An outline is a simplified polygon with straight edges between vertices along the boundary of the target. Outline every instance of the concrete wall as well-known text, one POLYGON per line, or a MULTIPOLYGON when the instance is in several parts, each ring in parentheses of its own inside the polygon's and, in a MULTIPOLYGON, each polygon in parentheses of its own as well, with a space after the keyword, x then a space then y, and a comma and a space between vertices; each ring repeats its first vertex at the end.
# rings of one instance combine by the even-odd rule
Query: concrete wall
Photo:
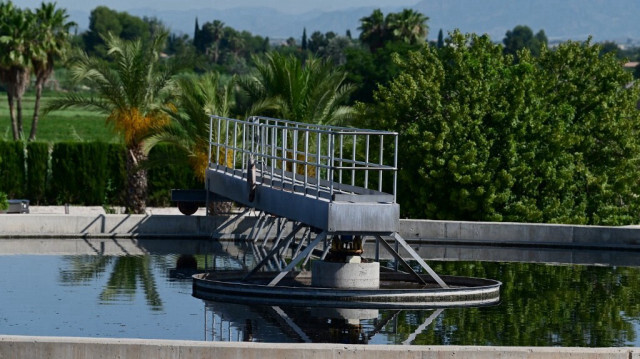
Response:
MULTIPOLYGON (((133 237, 174 238, 178 237, 201 238, 218 238, 239 239, 248 237, 256 220, 256 216, 217 216, 213 217, 172 215, 71 215, 5 214, 0 216, 0 238, 37 237, 61 238, 68 237, 133 237)), ((640 248, 640 227, 616 227, 515 223, 469 222, 453 221, 414 220, 405 219, 400 221, 400 234, 410 242, 417 243, 444 244, 484 244, 518 246, 539 246, 591 248, 640 248)))
POLYGON ((575 247, 628 248, 635 246, 640 247, 640 228, 632 226, 618 227, 570 225, 555 224, 507 223, 421 220, 401 220, 400 233, 406 240, 427 240, 431 242, 464 242, 468 244, 487 242, 498 244, 525 245, 549 245, 575 247))
POLYGON ((154 215, 47 215, 28 214, 0 215, 0 236, 7 238, 28 237, 128 237, 186 237, 221 238, 225 236, 239 238, 243 235, 248 235, 255 221, 255 216, 214 216, 154 215))
POLYGON ((202 358, 233 359, 337 358, 346 359, 352 358, 433 359, 447 358, 494 359, 524 358, 547 359, 574 357, 584 358, 631 359, 640 359, 640 350, 636 348, 567 348, 533 347, 488 347, 466 346, 405 346, 322 344, 240 343, 154 340, 39 337, 0 336, 0 358, 51 358, 82 359, 115 358, 198 359, 202 358))

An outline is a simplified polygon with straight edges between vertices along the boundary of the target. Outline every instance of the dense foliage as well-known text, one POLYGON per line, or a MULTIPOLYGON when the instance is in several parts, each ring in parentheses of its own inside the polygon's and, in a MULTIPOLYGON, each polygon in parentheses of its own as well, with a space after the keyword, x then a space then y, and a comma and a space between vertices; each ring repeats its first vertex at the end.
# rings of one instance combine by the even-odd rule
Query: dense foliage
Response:
POLYGON ((405 215, 422 218, 603 224, 620 224, 637 222, 639 202, 637 197, 639 172, 637 163, 640 153, 636 104, 640 94, 631 77, 612 55, 600 56, 600 47, 589 43, 568 42, 551 51, 543 51, 537 59, 527 51, 519 52, 519 62, 514 63, 512 55, 504 55, 501 46, 492 43, 488 37, 453 33, 442 49, 427 47, 398 61, 402 71, 390 84, 376 92, 377 105, 372 125, 378 124, 401 133, 399 199, 405 215))
POLYGON ((48 176, 48 169, 50 154, 50 144, 43 142, 28 142, 26 150, 27 155, 26 162, 27 173, 26 180, 26 192, 31 200, 31 204, 38 205, 45 202, 47 180, 48 176))
MULTIPOLYGON (((124 205, 126 197, 126 153, 125 146, 121 144, 107 144, 99 142, 65 142, 57 143, 52 146, 46 143, 34 142, 28 143, 25 150, 24 143, 16 141, 6 142, 0 141, 0 155, 2 162, 0 169, 0 192, 8 194, 10 198, 25 198, 38 205, 58 205, 66 203, 85 205, 124 205)), ((188 166, 184 152, 174 146, 158 145, 148 154, 154 163, 173 162, 167 165, 149 168, 149 204, 156 206, 170 205, 170 188, 202 188, 203 184, 196 177, 193 170, 188 166)))
POLYGON ((25 171, 24 160, 25 160, 23 143, 18 141, 12 141, 10 142, 0 142, 0 159, 2 160, 0 168, 0 192, 4 192, 10 198, 22 198, 25 194, 25 171))

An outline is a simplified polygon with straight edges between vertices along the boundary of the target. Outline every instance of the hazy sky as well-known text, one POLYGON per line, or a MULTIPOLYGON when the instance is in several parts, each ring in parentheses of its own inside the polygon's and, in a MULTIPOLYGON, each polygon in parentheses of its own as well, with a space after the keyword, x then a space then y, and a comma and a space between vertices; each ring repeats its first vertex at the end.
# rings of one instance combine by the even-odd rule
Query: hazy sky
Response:
MULTIPOLYGON (((240 7, 257 7, 261 6, 273 8, 288 13, 299 13, 321 8, 324 11, 365 6, 394 6, 413 5, 419 0, 280 0, 276 1, 244 0, 225 1, 215 0, 114 0, 107 1, 93 0, 56 0, 58 6, 72 10, 78 10, 89 11, 100 5, 104 5, 116 10, 123 11, 140 8, 153 8, 159 10, 178 10, 209 8, 218 9, 240 7)), ((14 3, 20 7, 38 7, 43 0, 14 0, 14 3)))

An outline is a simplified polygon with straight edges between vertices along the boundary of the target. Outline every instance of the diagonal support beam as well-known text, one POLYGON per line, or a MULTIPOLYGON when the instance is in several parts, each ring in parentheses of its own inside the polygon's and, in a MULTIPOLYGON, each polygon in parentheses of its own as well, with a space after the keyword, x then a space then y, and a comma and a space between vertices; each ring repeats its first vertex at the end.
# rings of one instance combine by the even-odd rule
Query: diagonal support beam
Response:
POLYGON ((416 338, 418 334, 422 333, 444 310, 445 309, 438 309, 427 318, 426 319, 423 324, 421 324, 403 343, 402 341, 402 345, 411 345, 416 338))
POLYGON ((300 223, 293 228, 291 232, 287 235, 281 243, 279 238, 276 242, 270 252, 257 264, 248 274, 243 277, 242 281, 245 281, 261 269, 274 255, 280 251, 281 247, 289 245, 290 239, 294 237, 305 224, 300 223))
POLYGON ((302 260, 320 243, 326 238, 328 232, 324 231, 317 235, 317 236, 305 249, 294 258, 292 260, 272 281, 267 286, 274 286, 283 278, 302 260))
POLYGON ((400 235, 397 232, 392 235, 396 241, 398 243, 410 254, 413 259, 417 261, 438 284, 443 288, 449 288, 448 286, 428 264, 416 253, 400 235))
POLYGON ((393 249, 389 243, 384 240, 381 236, 377 235, 378 240, 393 257, 406 267, 408 271, 416 280, 424 285, 428 285, 424 279, 420 275, 414 271, 408 263, 400 256, 398 252, 393 249))

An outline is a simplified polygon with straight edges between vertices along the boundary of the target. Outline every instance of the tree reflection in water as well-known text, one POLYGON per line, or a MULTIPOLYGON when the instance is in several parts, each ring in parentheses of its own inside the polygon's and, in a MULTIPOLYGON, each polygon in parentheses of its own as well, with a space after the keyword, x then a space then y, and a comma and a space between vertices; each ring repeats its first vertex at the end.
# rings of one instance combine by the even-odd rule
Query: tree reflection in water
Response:
POLYGON ((571 346, 594 347, 611 347, 637 345, 636 331, 640 318, 640 268, 632 267, 571 266, 521 263, 465 262, 430 262, 431 267, 440 274, 489 278, 502 281, 501 303, 495 306, 475 308, 448 308, 440 313, 436 310, 382 310, 372 319, 363 319, 358 322, 331 319, 328 308, 299 308, 279 306, 277 310, 287 315, 275 316, 273 307, 245 306, 239 304, 208 302, 209 322, 216 322, 210 328, 209 339, 222 340, 216 328, 221 318, 225 318, 225 328, 234 328, 246 337, 247 319, 252 325, 252 337, 259 341, 270 341, 276 331, 290 340, 299 341, 306 336, 315 342, 337 342, 431 345, 571 346), (292 319, 286 326, 279 317, 292 319), (333 324, 345 322, 347 326, 338 328, 333 324), (270 335, 265 333, 265 327, 273 328, 270 335), (290 327, 301 329, 291 332, 290 327))
POLYGON ((102 256, 75 256, 67 258, 72 269, 61 271, 61 279, 62 283, 75 284, 91 281, 105 273, 109 264, 113 263, 109 278, 99 297, 100 302, 133 301, 139 285, 141 286, 148 306, 155 311, 161 311, 163 306, 152 271, 152 256, 120 256, 116 257, 102 256))

